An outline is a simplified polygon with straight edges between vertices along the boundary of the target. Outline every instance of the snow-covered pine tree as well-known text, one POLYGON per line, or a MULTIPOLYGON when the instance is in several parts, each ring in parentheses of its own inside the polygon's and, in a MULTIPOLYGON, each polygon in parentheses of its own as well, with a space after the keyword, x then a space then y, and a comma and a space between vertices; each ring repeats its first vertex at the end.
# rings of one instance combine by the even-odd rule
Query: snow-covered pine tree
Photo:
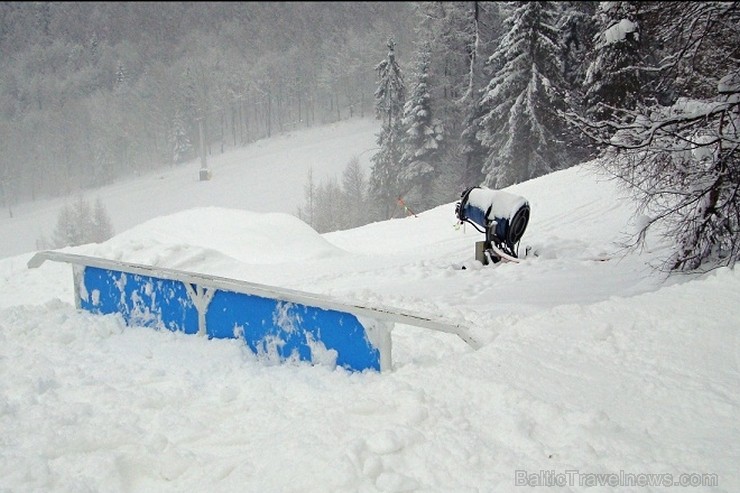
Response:
POLYGON ((347 221, 347 228, 354 228, 366 224, 372 220, 367 209, 367 180, 364 173, 357 156, 353 156, 348 163, 342 175, 343 203, 342 209, 347 221))
POLYGON ((435 177, 440 166, 441 144, 444 138, 444 130, 441 122, 432 115, 431 96, 429 90, 429 77, 430 55, 428 45, 420 50, 417 71, 417 81, 410 97, 405 103, 402 120, 402 124, 405 131, 402 141, 403 153, 400 164, 400 180, 406 201, 416 204, 419 211, 426 210, 434 205, 431 195, 432 181, 435 177))
POLYGON ((186 127, 181 112, 178 108, 172 122, 172 148, 173 152, 172 157, 173 163, 178 164, 183 162, 191 158, 193 154, 193 146, 188 136, 186 127))
POLYGON ((316 185, 313 180, 313 171, 309 168, 307 183, 304 187, 304 195, 305 205, 298 209, 298 217, 316 230, 321 233, 356 227, 369 223, 373 220, 367 206, 367 181, 360 165, 359 159, 356 155, 348 163, 342 175, 341 185, 336 178, 330 178, 326 181, 316 185))
POLYGON ((92 212, 91 237, 88 239, 93 242, 100 243, 107 240, 113 236, 114 232, 110 219, 101 199, 98 197, 95 201, 92 212))
POLYGON ((65 204, 62 208, 57 219, 57 224, 52 237, 52 242, 55 248, 59 248, 69 246, 77 246, 91 241, 90 239, 92 231, 92 221, 91 210, 88 202, 81 195, 76 198, 73 204, 65 204))
POLYGON ((456 179, 453 183, 456 187, 455 192, 458 194, 470 186, 481 184, 484 179, 482 164, 485 160, 487 154, 486 150, 478 136, 479 126, 482 116, 479 98, 471 97, 465 101, 464 116, 459 142, 460 164, 458 167, 456 179))
POLYGON ((52 248, 60 248, 68 246, 75 246, 81 244, 81 237, 75 217, 74 210, 70 204, 64 204, 57 217, 57 223, 52 235, 51 242, 52 248))
POLYGON ((662 265, 666 270, 691 270, 733 265, 740 257, 740 149, 740 64, 737 53, 740 42, 740 5, 735 2, 693 2, 689 3, 651 2, 651 35, 663 46, 656 56, 658 64, 653 68, 654 79, 640 94, 644 106, 636 109, 614 108, 608 118, 598 121, 588 118, 580 118, 583 130, 608 149, 602 161, 609 172, 634 192, 639 204, 638 212, 642 215, 641 228, 634 238, 633 246, 644 247, 648 231, 653 231, 676 246, 662 265), (661 98, 667 94, 666 88, 675 91, 670 104, 661 98))
POLYGON ((493 38, 494 34, 489 26, 488 30, 482 28, 486 23, 491 24, 494 19, 497 28, 495 32, 499 32, 503 24, 501 20, 507 9, 507 5, 502 2, 491 5, 492 9, 482 9, 479 2, 474 2, 469 23, 472 27, 471 40, 468 44, 468 57, 469 61, 468 74, 468 89, 459 104, 462 115, 458 149, 459 155, 459 163, 452 175, 440 180, 454 186, 455 199, 459 198, 459 193, 471 186, 481 184, 484 178, 483 167, 487 153, 478 135, 483 114, 480 102, 480 90, 484 83, 482 66, 479 54, 482 44, 483 33, 487 33, 487 38, 493 38), (487 16, 483 15, 487 10, 493 10, 487 16), (482 24, 481 19, 487 21, 482 24))
POLYGON ((316 204, 316 185, 313 178, 313 168, 309 167, 307 174, 307 180, 304 186, 304 199, 305 203, 304 207, 298 209, 298 217, 315 229, 316 224, 315 220, 316 204))
POLYGON ((77 235, 76 245, 77 245, 91 242, 94 235, 94 229, 92 213, 92 209, 89 203, 82 195, 79 194, 73 205, 73 217, 76 225, 77 235))
MULTIPOLYGON (((464 96, 469 84, 470 55, 475 47, 475 27, 468 2, 417 2, 416 7, 419 24, 416 30, 417 43, 430 51, 430 71, 435 74, 433 83, 429 90, 433 95, 436 116, 446 122, 459 118, 457 101, 464 96)), ((471 4, 477 5, 478 1, 471 4)))
POLYGON ((431 52, 429 92, 431 96, 433 115, 444 123, 444 143, 440 159, 441 164, 432 192, 435 205, 458 199, 461 191, 470 186, 479 184, 483 181, 482 168, 486 153, 476 136, 478 122, 481 116, 479 104, 480 90, 487 81, 483 72, 485 57, 481 53, 490 53, 490 48, 501 34, 501 19, 508 14, 505 2, 476 2, 417 2, 417 14, 419 21, 417 31, 418 43, 427 43, 431 52))
POLYGON ((68 246, 76 246, 93 242, 99 243, 112 237, 113 231, 109 218, 101 200, 97 198, 93 208, 81 194, 72 204, 64 204, 57 218, 57 224, 51 239, 51 243, 54 248, 60 248, 68 246))
POLYGON ((485 185, 495 188, 500 188, 570 166, 574 161, 566 151, 565 133, 567 126, 556 112, 565 106, 561 38, 557 28, 560 11, 558 2, 518 2, 511 16, 504 20, 506 31, 494 53, 487 60, 494 73, 485 90, 481 103, 483 115, 478 136, 489 151, 484 164, 485 185))
POLYGON ((643 39, 640 32, 639 11, 641 2, 599 2, 595 18, 595 22, 598 32, 595 37, 590 63, 583 82, 584 102, 588 114, 597 119, 606 118, 611 114, 613 108, 634 109, 637 105, 645 79, 645 73, 640 70, 644 56, 643 39))
POLYGON ((574 104, 582 99, 581 93, 586 89, 583 82, 586 77, 587 69, 591 65, 585 61, 593 54, 594 39, 596 32, 595 13, 599 3, 587 1, 568 2, 564 7, 560 27, 561 35, 563 42, 563 65, 564 77, 571 92, 575 93, 574 104))
POLYGON ((342 191, 340 186, 336 177, 331 177, 326 180, 321 182, 316 188, 315 195, 315 213, 312 227, 319 233, 324 233, 343 229, 346 216, 342 208, 343 203, 342 198, 342 191))
POLYGON ((375 104, 376 117, 382 121, 382 128, 376 139, 380 150, 370 158, 373 163, 371 170, 370 183, 371 194, 383 217, 389 218, 394 210, 400 192, 399 179, 399 165, 402 154, 401 142, 403 137, 401 118, 406 96, 406 90, 402 74, 395 55, 395 41, 391 38, 387 42, 388 50, 387 57, 376 66, 376 70, 379 80, 375 95, 375 104))

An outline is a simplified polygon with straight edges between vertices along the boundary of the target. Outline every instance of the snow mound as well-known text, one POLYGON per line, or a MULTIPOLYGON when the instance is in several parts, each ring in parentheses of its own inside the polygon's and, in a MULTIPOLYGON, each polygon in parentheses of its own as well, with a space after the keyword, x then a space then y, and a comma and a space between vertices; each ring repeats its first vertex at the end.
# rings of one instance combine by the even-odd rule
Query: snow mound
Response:
POLYGON ((67 250, 87 255, 148 265, 196 271, 219 271, 218 265, 226 267, 230 264, 269 264, 313 260, 344 255, 343 250, 331 244, 304 222, 294 216, 283 213, 260 213, 220 207, 202 207, 189 209, 173 214, 152 219, 113 237, 104 243, 87 245, 67 250))

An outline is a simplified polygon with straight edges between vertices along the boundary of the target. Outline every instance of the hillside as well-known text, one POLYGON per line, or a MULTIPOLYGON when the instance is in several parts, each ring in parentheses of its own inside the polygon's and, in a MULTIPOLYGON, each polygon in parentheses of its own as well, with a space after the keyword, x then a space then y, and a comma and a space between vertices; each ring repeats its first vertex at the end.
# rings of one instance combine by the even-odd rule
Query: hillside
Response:
MULTIPOLYGON (((114 232, 122 232, 146 220, 192 207, 217 206, 264 212, 279 212, 295 214, 304 201, 303 188, 307 181, 308 172, 311 168, 316 182, 335 176, 339 177, 351 158, 357 156, 362 167, 368 170, 378 127, 377 121, 370 119, 357 119, 337 124, 307 129, 257 141, 245 147, 208 157, 208 166, 213 175, 212 181, 199 181, 200 160, 194 160, 161 172, 147 173, 104 187, 84 192, 83 196, 90 199, 100 198, 110 216, 114 232)), ((0 213, 0 259, 36 250, 37 240, 51 236, 56 225, 57 217, 63 205, 74 201, 75 197, 23 203, 13 208, 13 218, 8 217, 7 211, 0 213)))
POLYGON ((518 264, 477 265, 470 263, 481 234, 469 227, 455 228, 454 202, 413 216, 320 235, 290 214, 299 202, 303 173, 310 162, 326 176, 341 170, 350 153, 371 145, 375 128, 370 122, 352 122, 278 139, 213 160, 214 180, 199 184, 193 167, 162 177, 143 177, 99 191, 115 214, 117 236, 104 243, 70 248, 66 251, 225 276, 440 316, 466 325, 483 346, 475 351, 454 336, 404 325, 394 327, 392 371, 353 373, 329 365, 271 364, 253 355, 239 340, 217 340, 123 325, 116 316, 96 316, 74 309, 70 266, 48 262, 38 269, 26 269, 30 251, 0 261, 0 491, 34 491, 403 492, 511 491, 517 486, 560 486, 559 491, 651 491, 690 482, 690 491, 734 492, 740 489, 740 424, 740 275, 726 267, 704 275, 669 278, 653 268, 667 247, 652 237, 643 251, 621 251, 620 242, 637 227, 632 203, 589 162, 506 189, 529 199, 533 215, 522 241, 537 253, 518 264))

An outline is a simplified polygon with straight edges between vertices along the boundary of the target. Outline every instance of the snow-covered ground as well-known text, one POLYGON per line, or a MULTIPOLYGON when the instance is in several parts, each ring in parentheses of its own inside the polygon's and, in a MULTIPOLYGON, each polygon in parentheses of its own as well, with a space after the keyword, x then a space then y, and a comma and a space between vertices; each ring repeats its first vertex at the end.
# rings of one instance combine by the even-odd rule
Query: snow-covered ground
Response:
POLYGON ((376 492, 623 491, 719 491, 740 492, 740 274, 724 267, 707 274, 669 278, 650 267, 665 255, 665 246, 653 238, 644 251, 622 252, 618 244, 638 226, 629 200, 585 164, 506 189, 529 199, 533 214, 522 241, 538 253, 519 264, 475 265, 473 244, 483 236, 470 226, 455 228, 454 202, 412 217, 321 235, 291 215, 300 203, 309 162, 317 179, 339 173, 353 155, 373 146, 376 122, 356 121, 275 138, 213 160, 214 180, 197 183, 197 164, 136 179, 100 190, 119 234, 106 243, 72 248, 64 251, 213 274, 428 314, 465 324, 483 346, 475 351, 455 336, 399 324, 393 329, 392 371, 355 373, 326 365, 293 364, 275 365, 258 359, 238 340, 218 340, 124 325, 116 316, 97 316, 74 309, 71 266, 50 261, 31 271, 25 266, 33 252, 8 238, 43 215, 54 225, 55 208, 32 204, 17 208, 16 225, 0 220, 4 249, 11 254, 0 263, 0 492, 376 492), (243 162, 251 155, 259 170, 243 162))

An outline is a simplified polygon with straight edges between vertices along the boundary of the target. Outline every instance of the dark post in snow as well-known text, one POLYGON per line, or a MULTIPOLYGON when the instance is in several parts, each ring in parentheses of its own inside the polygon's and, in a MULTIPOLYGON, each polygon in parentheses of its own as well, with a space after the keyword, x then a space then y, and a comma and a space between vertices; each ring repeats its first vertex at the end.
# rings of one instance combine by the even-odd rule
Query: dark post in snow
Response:
POLYGON ((198 118, 199 134, 200 146, 199 144, 201 167, 199 176, 201 181, 205 181, 210 180, 211 175, 207 165, 206 154, 205 149, 204 126, 203 117, 198 118))

